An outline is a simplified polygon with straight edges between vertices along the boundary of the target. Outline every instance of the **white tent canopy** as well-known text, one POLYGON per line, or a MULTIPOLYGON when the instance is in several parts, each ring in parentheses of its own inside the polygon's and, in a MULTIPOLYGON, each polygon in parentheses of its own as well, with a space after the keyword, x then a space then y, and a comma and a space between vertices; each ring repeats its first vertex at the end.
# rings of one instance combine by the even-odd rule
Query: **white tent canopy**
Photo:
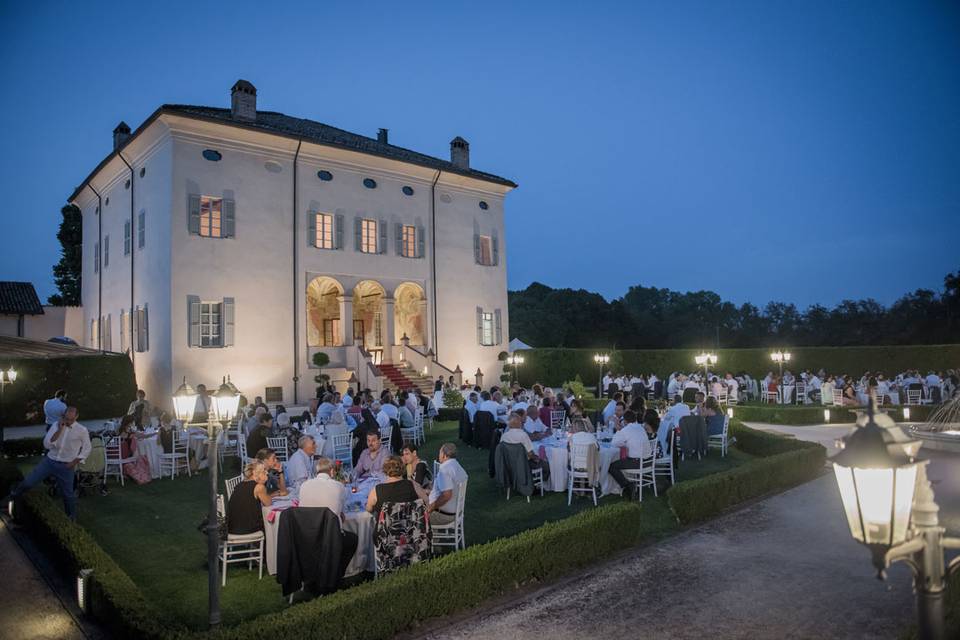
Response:
POLYGON ((512 353, 516 351, 532 349, 533 347, 525 343, 518 338, 514 338, 514 339, 510 341, 508 347, 508 351, 512 353))

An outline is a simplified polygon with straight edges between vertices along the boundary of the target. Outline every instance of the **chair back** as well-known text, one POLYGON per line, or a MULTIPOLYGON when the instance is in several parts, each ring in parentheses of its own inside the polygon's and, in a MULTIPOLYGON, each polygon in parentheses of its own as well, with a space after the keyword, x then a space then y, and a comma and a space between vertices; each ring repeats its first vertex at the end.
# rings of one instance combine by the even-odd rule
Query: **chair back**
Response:
POLYGON ((238 440, 238 454, 240 458, 241 464, 244 464, 249 458, 247 451, 245 438, 241 437, 238 440))
POLYGON ((550 421, 549 428, 554 429, 558 429, 563 427, 565 422, 566 416, 566 412, 563 410, 550 410, 550 421))
MULTIPOLYGON (((242 474, 235 477, 225 480, 226 496, 228 501, 232 495, 232 494, 235 489, 243 479, 242 474)), ((220 496, 221 501, 223 496, 220 496)))
POLYGON ((119 463, 122 459, 122 453, 121 440, 119 436, 109 436, 104 441, 104 452, 107 463, 119 463))
POLYGON ((374 536, 376 555, 377 573, 381 574, 424 561, 431 557, 431 537, 424 501, 420 499, 412 502, 383 502, 377 520, 374 536))
POLYGON ((682 401, 686 403, 695 402, 698 389, 694 387, 689 387, 682 390, 682 401))
POLYGON ((348 433, 343 434, 337 434, 332 437, 334 454, 334 458, 342 463, 344 466, 352 469, 352 436, 348 433))
POLYGON ((456 522, 462 526, 462 522, 464 517, 466 492, 468 479, 464 479, 463 481, 458 483, 457 501, 456 508, 456 522))
POLYGON ((473 445, 485 449, 489 449, 492 441, 493 431, 496 425, 496 420, 492 413, 485 411, 477 410, 474 416, 473 445))
POLYGON ((843 391, 840 389, 834 389, 832 393, 833 406, 843 406, 843 391))
POLYGON ((289 457, 288 450, 288 439, 284 436, 280 436, 276 437, 267 437, 266 439, 268 447, 276 452, 277 459, 281 462, 287 462, 289 457))
POLYGON ((911 388, 907 390, 907 405, 919 405, 921 398, 921 390, 917 389, 915 390, 911 388))

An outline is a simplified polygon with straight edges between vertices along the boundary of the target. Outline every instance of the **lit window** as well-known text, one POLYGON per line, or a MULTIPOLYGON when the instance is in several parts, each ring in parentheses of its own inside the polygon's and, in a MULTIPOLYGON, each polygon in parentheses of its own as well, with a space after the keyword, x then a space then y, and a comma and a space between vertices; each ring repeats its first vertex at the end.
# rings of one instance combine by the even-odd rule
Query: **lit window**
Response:
POLYGON ((316 216, 316 231, 315 246, 319 248, 330 249, 334 249, 334 215, 319 213, 316 216))
POLYGON ((484 346, 491 346, 495 344, 494 339, 494 314, 491 312, 482 312, 482 339, 481 344, 484 346))
POLYGON ((221 217, 222 209, 222 199, 203 196, 200 199, 200 225, 199 232, 200 236, 218 238, 222 237, 221 217))
POLYGON ((492 238, 489 236, 480 236, 479 241, 479 264, 487 266, 493 266, 492 238))
POLYGON ((222 303, 201 303, 200 326, 200 346, 205 347, 217 347, 222 346, 221 321, 222 307, 222 303))
POLYGON ((374 220, 363 219, 361 222, 361 252, 366 253, 377 253, 377 222, 374 220))
POLYGON ((402 255, 405 257, 417 257, 417 238, 416 227, 412 225, 404 225, 402 229, 402 242, 401 246, 402 250, 402 255))

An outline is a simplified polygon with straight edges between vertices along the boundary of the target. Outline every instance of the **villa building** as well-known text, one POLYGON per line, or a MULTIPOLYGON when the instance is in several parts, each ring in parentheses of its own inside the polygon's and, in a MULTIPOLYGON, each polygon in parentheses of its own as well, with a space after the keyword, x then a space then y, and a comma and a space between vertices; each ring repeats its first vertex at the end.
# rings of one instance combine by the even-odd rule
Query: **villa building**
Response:
POLYGON ((341 389, 350 381, 374 389, 417 381, 414 374, 474 379, 476 372, 499 374, 497 355, 507 347, 508 327, 503 203, 514 182, 470 168, 468 142, 458 137, 451 142, 451 160, 443 160, 391 145, 385 128, 373 139, 316 122, 256 109, 257 91, 243 79, 232 87, 231 109, 163 104, 134 132, 123 122, 113 131, 113 150, 68 198, 83 212, 83 318, 86 347, 130 353, 140 386, 162 407, 182 380, 214 386, 227 374, 249 399, 259 394, 272 403, 303 404, 315 393, 313 354, 323 351, 331 361, 322 369, 341 389))

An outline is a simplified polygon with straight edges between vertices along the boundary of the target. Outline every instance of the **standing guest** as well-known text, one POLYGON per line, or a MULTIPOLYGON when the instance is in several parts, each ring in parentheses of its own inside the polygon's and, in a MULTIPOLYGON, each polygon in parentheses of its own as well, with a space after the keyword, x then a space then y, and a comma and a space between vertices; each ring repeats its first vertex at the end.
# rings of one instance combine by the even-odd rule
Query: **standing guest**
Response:
POLYGON ((121 458, 126 459, 134 458, 134 462, 127 462, 122 465, 122 473, 141 485, 150 482, 151 476, 149 461, 145 455, 138 455, 138 439, 134 433, 135 425, 134 415, 128 414, 122 418, 118 431, 121 458))
POLYGON ((208 422, 210 412, 212 405, 212 401, 204 384, 198 384, 196 388, 197 395, 195 408, 193 415, 193 422, 202 423, 208 422))
POLYGON ((258 426, 249 434, 246 440, 246 450, 249 455, 253 455, 262 449, 268 448, 267 438, 272 435, 273 425, 273 417, 268 413, 263 413, 260 417, 258 426))
POLYGON ((444 383, 443 377, 439 376, 434 385, 434 392, 441 391, 443 391, 444 383))
POLYGON ((652 450, 649 437, 645 428, 637 423, 637 415, 629 410, 624 416, 624 420, 627 424, 615 434, 611 442, 612 447, 627 447, 627 458, 616 460, 609 465, 609 473, 622 489, 622 495, 629 498, 631 493, 631 485, 622 472, 627 469, 642 469, 643 460, 651 455, 652 450))
POLYGON ((143 418, 149 416, 151 408, 150 403, 145 398, 145 391, 138 389, 136 392, 136 399, 130 403, 128 410, 126 415, 130 415, 134 417, 134 423, 139 427, 143 427, 143 418))
POLYGON ((427 513, 431 525, 444 525, 452 523, 456 516, 460 484, 468 480, 468 475, 456 459, 457 449, 455 444, 448 442, 441 445, 438 455, 440 466, 428 499, 427 513))
POLYGON ((314 468, 313 457, 316 453, 316 443, 313 437, 308 435, 303 435, 298 442, 298 450, 291 455, 286 465, 286 486, 293 490, 298 491, 301 484, 314 476, 314 468))
POLYGON ((273 496, 277 495, 284 496, 288 494, 286 487, 282 464, 277 457, 275 451, 268 448, 260 449, 256 454, 256 460, 263 463, 268 473, 268 479, 266 483, 267 492, 273 496))
POLYGON ((33 471, 10 493, 10 498, 14 500, 33 487, 49 477, 53 477, 62 497, 66 514, 71 520, 76 520, 77 511, 74 484, 75 468, 86 459, 92 449, 87 429, 76 421, 78 414, 77 408, 68 406, 59 421, 49 428, 43 442, 47 453, 33 471))
POLYGON ((367 433, 367 448, 362 452, 354 469, 353 474, 355 479, 362 479, 374 474, 382 474, 383 463, 390 453, 381 445, 380 433, 375 431, 367 433))
POLYGON ((409 442, 403 446, 402 454, 402 458, 404 465, 404 477, 410 479, 422 487, 429 487, 432 480, 432 474, 426 463, 418 457, 418 444, 409 442))
POLYGON ((272 506, 272 499, 266 488, 266 483, 268 476, 265 465, 257 460, 246 465, 244 469, 244 479, 234 489, 228 502, 227 515, 227 529, 229 534, 240 535, 255 533, 264 529, 262 507, 272 506))
POLYGON ((63 416, 67 408, 66 402, 67 396, 66 390, 61 389, 57 389, 53 397, 45 401, 43 407, 46 423, 48 428, 59 422, 63 416))
POLYGON ((374 515, 376 521, 383 503, 410 503, 422 498, 426 502, 427 496, 426 491, 413 481, 404 477, 403 471, 404 465, 400 458, 396 456, 388 456, 383 463, 383 473, 386 477, 385 481, 376 485, 369 493, 365 510, 374 515))

